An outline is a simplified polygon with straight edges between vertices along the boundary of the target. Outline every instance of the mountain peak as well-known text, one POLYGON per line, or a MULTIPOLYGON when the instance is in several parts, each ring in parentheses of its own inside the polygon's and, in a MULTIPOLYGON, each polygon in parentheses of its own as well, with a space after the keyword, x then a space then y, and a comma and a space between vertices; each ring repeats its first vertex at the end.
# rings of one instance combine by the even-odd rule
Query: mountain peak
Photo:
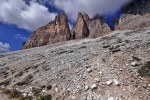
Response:
POLYGON ((41 46, 45 45, 50 44, 61 42, 69 40, 71 35, 68 22, 66 15, 64 13, 60 13, 62 14, 59 14, 56 16, 54 21, 52 21, 48 24, 38 29, 34 32, 32 33, 28 42, 24 44, 26 45, 23 46, 23 50, 24 49, 35 47, 41 46))

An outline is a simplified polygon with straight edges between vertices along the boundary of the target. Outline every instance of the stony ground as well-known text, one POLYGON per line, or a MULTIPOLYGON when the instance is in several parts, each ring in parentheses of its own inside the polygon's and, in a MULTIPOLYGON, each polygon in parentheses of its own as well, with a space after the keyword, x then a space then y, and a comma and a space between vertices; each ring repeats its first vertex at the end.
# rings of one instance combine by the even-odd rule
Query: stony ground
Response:
POLYGON ((0 100, 7 100, 6 95, 10 98, 22 98, 19 100, 31 100, 35 99, 40 96, 44 96, 51 95, 53 100, 150 100, 150 28, 144 28, 146 29, 141 29, 122 31, 116 31, 106 36, 95 39, 86 39, 66 42, 58 44, 51 45, 13 52, 10 53, 0 54, 0 85, 1 89, 0 100))

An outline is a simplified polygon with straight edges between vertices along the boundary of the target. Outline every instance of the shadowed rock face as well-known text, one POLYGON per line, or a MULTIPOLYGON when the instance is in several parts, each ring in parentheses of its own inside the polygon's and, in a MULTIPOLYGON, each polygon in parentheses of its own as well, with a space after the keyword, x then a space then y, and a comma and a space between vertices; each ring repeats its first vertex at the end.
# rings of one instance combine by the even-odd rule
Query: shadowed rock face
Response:
POLYGON ((70 39, 70 35, 71 35, 68 22, 67 18, 65 14, 60 14, 56 16, 55 20, 44 26, 38 29, 34 32, 32 33, 28 42, 23 45, 23 49, 25 49, 35 47, 42 46, 44 45, 56 43, 66 41, 70 39))
POLYGON ((128 14, 135 14, 133 15, 139 14, 143 14, 150 13, 150 0, 133 0, 133 1, 124 7, 123 6, 122 12, 128 14))

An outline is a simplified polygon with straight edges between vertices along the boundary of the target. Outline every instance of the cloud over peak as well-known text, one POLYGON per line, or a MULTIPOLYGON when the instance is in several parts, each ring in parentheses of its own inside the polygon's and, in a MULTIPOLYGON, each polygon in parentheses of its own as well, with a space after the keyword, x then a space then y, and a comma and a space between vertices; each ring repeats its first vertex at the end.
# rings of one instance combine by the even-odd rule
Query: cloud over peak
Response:
POLYGON ((61 9, 65 11, 68 16, 72 19, 76 19, 76 17, 79 11, 80 12, 85 12, 89 14, 90 16, 91 17, 92 17, 97 14, 109 14, 113 13, 117 10, 119 9, 125 4, 133 0, 53 0, 54 4, 61 9))
POLYGON ((121 8, 123 5, 133 0, 0 0, 0 22, 7 24, 9 24, 16 25, 17 27, 31 31, 33 31, 38 28, 46 24, 54 19, 57 13, 61 12, 59 11, 64 11, 67 15, 70 20, 76 20, 78 12, 86 13, 91 17, 92 17, 97 14, 109 14, 113 13, 117 10, 121 8))

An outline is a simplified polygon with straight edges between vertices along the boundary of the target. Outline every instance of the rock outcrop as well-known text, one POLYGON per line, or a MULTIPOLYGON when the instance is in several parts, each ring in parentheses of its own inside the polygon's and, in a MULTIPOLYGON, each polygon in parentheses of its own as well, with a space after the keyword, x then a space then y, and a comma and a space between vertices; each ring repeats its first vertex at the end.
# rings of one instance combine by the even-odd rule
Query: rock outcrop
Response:
POLYGON ((92 38, 96 38, 107 34, 111 32, 111 30, 108 25, 104 22, 102 21, 104 20, 98 19, 94 20, 89 22, 91 23, 88 24, 89 32, 90 32, 89 37, 92 38))
POLYGON ((84 21, 85 19, 86 24, 88 24, 92 19, 87 15, 89 14, 84 13, 83 16, 84 21))
POLYGON ((69 27, 68 21, 66 15, 64 14, 60 14, 56 16, 55 20, 44 26, 38 29, 34 32, 32 33, 28 42, 23 45, 23 49, 25 49, 35 47, 42 46, 44 45, 56 43, 66 41, 70 39, 71 33, 69 27))
POLYGON ((116 26, 116 29, 119 30, 131 30, 139 28, 150 27, 150 14, 138 15, 140 14, 135 15, 129 14, 123 14, 120 19, 120 21, 119 25, 116 26))
POLYGON ((83 16, 82 13, 80 13, 79 11, 78 16, 75 26, 72 31, 73 34, 75 39, 79 39, 83 38, 88 37, 89 33, 89 31, 88 27, 86 23, 89 19, 89 17, 87 16, 83 16))

